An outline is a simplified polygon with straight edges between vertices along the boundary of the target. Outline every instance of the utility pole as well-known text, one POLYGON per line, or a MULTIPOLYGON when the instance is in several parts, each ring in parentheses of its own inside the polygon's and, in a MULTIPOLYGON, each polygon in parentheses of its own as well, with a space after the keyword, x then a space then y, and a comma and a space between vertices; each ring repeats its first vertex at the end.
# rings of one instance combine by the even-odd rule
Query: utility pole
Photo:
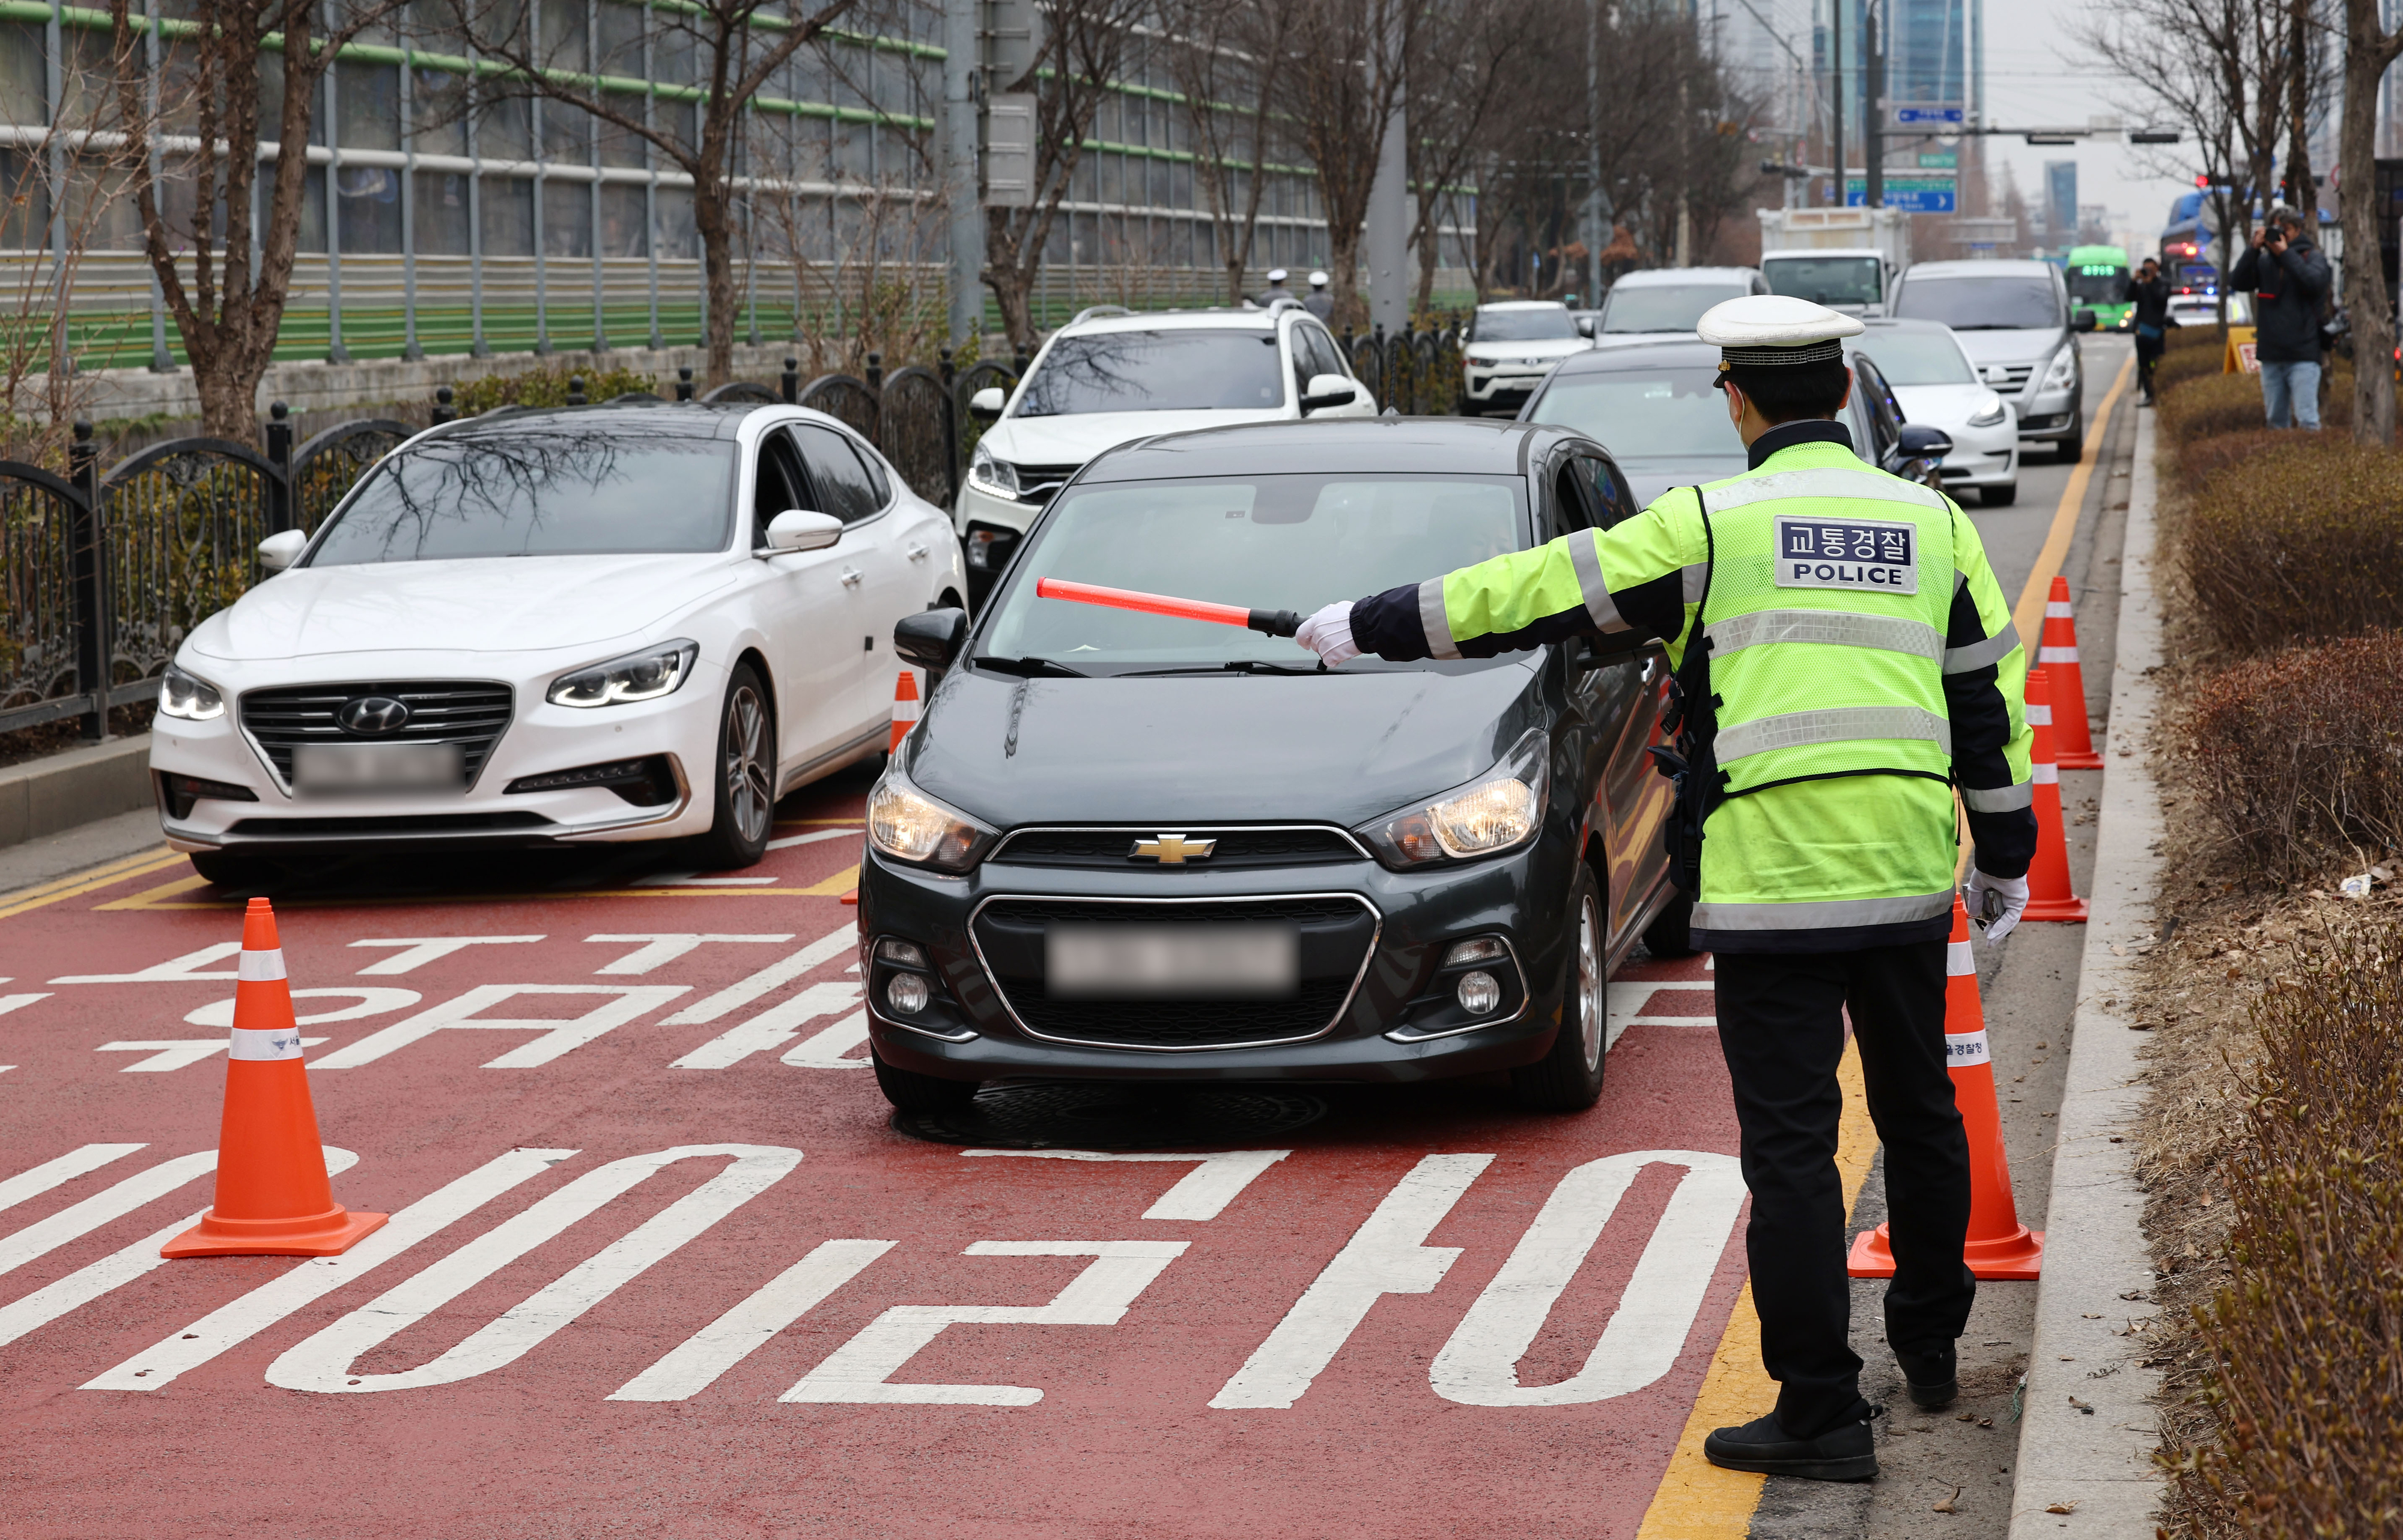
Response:
POLYGON ((986 241, 978 162, 979 125, 976 73, 981 49, 978 22, 981 0, 944 0, 943 109, 941 160, 949 229, 948 339, 955 350, 981 334, 983 287, 981 274, 986 241))
MULTIPOLYGON (((1403 83, 1397 78, 1394 84, 1391 114, 1384 127, 1366 216, 1366 247, 1370 274, 1370 325, 1395 334, 1407 329, 1410 320, 1408 269, 1409 221, 1408 146, 1403 83)), ((1389 15, 1386 60, 1398 77, 1402 73, 1400 11, 1396 4, 1389 15)))
POLYGON ((1834 206, 1842 207, 1847 204, 1845 173, 1844 124, 1846 103, 1843 83, 1843 0, 1831 0, 1833 22, 1830 36, 1831 111, 1831 161, 1834 168, 1834 206))
POLYGON ((1863 0, 1865 112, 1862 136, 1865 163, 1865 204, 1871 209, 1883 207, 1882 163, 1885 83, 1884 61, 1877 29, 1877 0, 1863 0))
POLYGON ((1698 0, 1689 0, 1686 54, 1678 73, 1678 198, 1674 234, 1674 267, 1683 268, 1691 266, 1692 222, 1690 202, 1692 124, 1690 94, 1692 73, 1699 61, 1699 21, 1698 0))
POLYGON ((1584 219, 1590 268, 1585 298, 1588 306, 1598 306, 1603 279, 1600 254, 1610 244, 1615 211, 1604 185, 1601 147, 1602 106, 1599 98, 1599 63, 1602 0, 1589 0, 1586 21, 1586 59, 1588 118, 1587 190, 1584 219))

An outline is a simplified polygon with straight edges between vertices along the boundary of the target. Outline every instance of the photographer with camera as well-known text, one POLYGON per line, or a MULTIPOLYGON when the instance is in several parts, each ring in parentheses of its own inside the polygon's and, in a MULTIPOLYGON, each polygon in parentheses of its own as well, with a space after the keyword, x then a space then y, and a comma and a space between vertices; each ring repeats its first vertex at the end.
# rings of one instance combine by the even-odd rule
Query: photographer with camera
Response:
POLYGON ((2315 431, 2320 427, 2318 396, 2322 369, 2322 315, 2332 282, 2328 262, 2305 231, 2304 221, 2292 208, 2275 207, 2229 273, 2229 287, 2255 292, 2256 347, 2268 423, 2272 428, 2302 427, 2315 431))

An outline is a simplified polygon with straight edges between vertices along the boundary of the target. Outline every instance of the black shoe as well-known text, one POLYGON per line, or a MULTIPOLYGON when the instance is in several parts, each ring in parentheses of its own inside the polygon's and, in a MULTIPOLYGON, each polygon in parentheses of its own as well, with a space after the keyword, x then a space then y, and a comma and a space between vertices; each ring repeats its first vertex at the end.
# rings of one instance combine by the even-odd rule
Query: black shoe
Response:
POLYGON ((1742 1426, 1718 1428, 1705 1439, 1704 1454, 1711 1464, 1733 1470, 1828 1481, 1867 1481, 1878 1475, 1870 1420, 1877 1412, 1865 1408, 1862 1414, 1810 1439, 1789 1437, 1774 1412, 1742 1426))
POLYGON ((1956 1374, 1956 1352, 1948 1344, 1938 1353, 1924 1354, 1910 1354, 1896 1350, 1896 1360, 1903 1371, 1910 1398, 1917 1407, 1926 1409, 1938 1409, 1952 1404, 1960 1393, 1956 1374))

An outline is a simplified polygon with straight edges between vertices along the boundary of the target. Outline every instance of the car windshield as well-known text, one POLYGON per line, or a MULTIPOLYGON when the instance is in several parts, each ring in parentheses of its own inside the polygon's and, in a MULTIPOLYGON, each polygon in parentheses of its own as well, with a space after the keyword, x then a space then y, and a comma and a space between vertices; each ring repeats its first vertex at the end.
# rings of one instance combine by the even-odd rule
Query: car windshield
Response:
POLYGON ((2087 264, 2069 268, 2064 276, 2073 302, 2089 305, 2116 305, 2126 303, 2126 286, 2129 275, 2124 268, 2097 264, 2087 264))
POLYGON ((1904 386, 1977 383, 1977 376, 1957 342, 1943 333, 1876 328, 1856 345, 1871 357, 1890 385, 1904 386))
POLYGON ((1873 305, 1882 299, 1882 264, 1878 258, 1858 257, 1779 257, 1765 259, 1761 267, 1771 292, 1827 305, 1873 305))
POLYGON ((645 432, 619 415, 592 419, 590 430, 550 425, 438 437, 384 461, 343 507, 307 560, 312 567, 473 558, 630 553, 693 553, 721 550, 729 545, 737 447, 720 439, 645 432))
POLYGON ((1996 276, 1993 277, 1933 277, 1913 279, 1903 285, 1895 313, 1900 317, 1938 321, 1956 330, 2054 329, 2064 324, 2051 281, 2037 276, 1996 276))
MULTIPOLYGON (((1088 674, 1253 661, 1308 672, 1313 660, 1291 640, 1225 625, 1039 597, 1036 579, 1049 577, 1306 616, 1328 603, 1412 583, 1522 547, 1527 534, 1523 486, 1516 478, 1460 476, 1289 475, 1101 484, 1073 492, 1049 513, 1011 572, 979 650, 983 659, 1041 658, 1088 674)), ((1369 658, 1345 666, 1354 671, 1392 667, 1369 658)))
POLYGON ((1715 369, 1707 368, 1640 368, 1555 377, 1532 409, 1533 421, 1570 426, 1598 440, 1623 461, 1668 457, 1743 456, 1744 446, 1727 415, 1725 397, 1715 388, 1715 369))
POLYGON ((1564 308, 1547 307, 1523 310, 1479 310, 1475 315, 1471 341, 1482 342, 1565 340, 1578 337, 1573 315, 1564 308))
POLYGON ((1604 333, 1631 333, 1694 330, 1702 313, 1720 302, 1743 296, 1748 291, 1743 286, 1721 283, 1618 286, 1606 298, 1599 330, 1604 333))
POLYGON ((1245 328, 1100 332, 1057 340, 1026 382, 1013 415, 1027 418, 1104 412, 1274 409, 1285 403, 1285 381, 1275 332, 1245 328))

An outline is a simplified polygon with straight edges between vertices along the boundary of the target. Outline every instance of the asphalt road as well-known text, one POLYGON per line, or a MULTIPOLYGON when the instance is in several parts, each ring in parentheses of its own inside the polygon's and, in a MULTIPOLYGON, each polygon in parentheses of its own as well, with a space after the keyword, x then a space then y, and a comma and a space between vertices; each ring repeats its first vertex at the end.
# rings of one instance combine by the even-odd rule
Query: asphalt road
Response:
MULTIPOLYGON (((1611 987, 1615 1041, 1603 1104, 1571 1119, 1518 1113, 1500 1083, 1201 1101, 1020 1095, 974 1127, 896 1129, 866 1072, 849 908, 864 781, 854 776, 788 798, 768 863, 743 875, 663 871, 642 854, 334 866, 278 904, 338 1198, 396 1218, 340 1262, 155 1256, 208 1200, 240 906, 163 853, 146 853, 0 899, 0 1477, 11 1536, 287 1534, 785 1536, 1629 1535, 1743 1532, 1660 1493, 1743 1283, 1734 1135, 1703 961, 1634 964, 1611 987)), ((1894 1418, 1883 1482, 1843 1492, 1770 1483, 1753 1533, 1999 1534, 2009 1486, 1945 1474, 2009 1464, 2008 1382, 2025 1353, 2032 1288, 1995 1285, 1970 1327, 1970 1409, 1997 1425, 1894 1418), (1965 1486, 1959 1517, 1929 1522, 1938 1482, 1965 1486)), ((2030 927, 1982 966, 2021 1214, 2039 1225, 2077 927, 2030 927)), ((2010 595, 2036 558, 2069 469, 2031 465, 2013 509, 1972 510, 2010 595)), ((2081 590, 2109 570, 2125 480, 2098 473, 2068 569, 2081 590)), ((2081 606, 2090 682, 2107 678, 2110 613, 2095 594, 2081 606)), ((1855 1314, 1873 1382, 1890 1373, 1867 1283, 1855 1314)), ((2122 344, 2089 345, 2090 403, 2109 385, 2122 344)), ((1856 1217, 1875 1221, 1882 1189, 1872 1171, 1856 1217)))

